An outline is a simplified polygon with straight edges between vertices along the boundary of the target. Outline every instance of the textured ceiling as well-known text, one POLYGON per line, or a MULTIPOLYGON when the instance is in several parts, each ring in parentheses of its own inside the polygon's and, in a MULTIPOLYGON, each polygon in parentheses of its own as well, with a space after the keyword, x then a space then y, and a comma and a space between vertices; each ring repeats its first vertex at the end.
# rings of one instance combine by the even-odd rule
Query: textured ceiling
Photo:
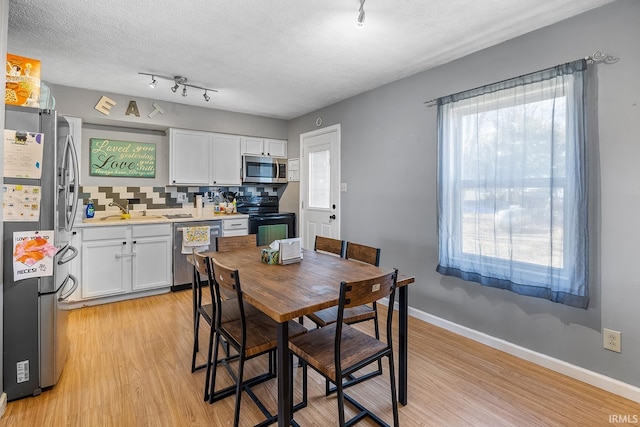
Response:
POLYGON ((612 0, 369 0, 365 2, 366 19, 363 27, 356 26, 360 0, 92 0, 10 0, 8 52, 42 60, 42 80, 57 84, 278 118, 290 119, 385 84, 447 62, 473 52, 613 1, 612 0), (160 79, 155 90, 148 86, 150 78, 137 72, 187 76, 191 84, 218 89, 206 103, 200 90, 188 89, 188 97, 170 91, 173 82, 160 79))

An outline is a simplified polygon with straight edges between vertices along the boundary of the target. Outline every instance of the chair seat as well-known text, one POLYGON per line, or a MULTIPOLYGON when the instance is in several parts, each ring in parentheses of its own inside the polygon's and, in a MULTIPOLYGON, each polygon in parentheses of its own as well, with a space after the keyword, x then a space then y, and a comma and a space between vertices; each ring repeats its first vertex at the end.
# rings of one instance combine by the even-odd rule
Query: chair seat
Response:
MULTIPOLYGON (((376 312, 373 308, 367 305, 363 305, 345 309, 343 316, 343 323, 352 324, 367 320, 371 320, 375 319, 376 312)), ((334 306, 311 314, 306 316, 321 328, 336 322, 338 311, 338 307, 334 306)))
MULTIPOLYGON (((277 322, 259 311, 248 319, 248 326, 246 332, 245 353, 245 357, 248 358, 277 348, 277 322)), ((236 343, 240 343, 242 330, 240 318, 227 322, 223 322, 221 327, 236 343)), ((308 329, 296 322, 289 321, 289 337, 295 337, 306 333, 308 329)))
MULTIPOLYGON (((335 383, 337 382, 334 350, 336 327, 335 323, 322 328, 312 330, 305 334, 290 339, 289 347, 292 352, 304 359, 317 370, 329 378, 335 383)), ((348 373, 350 369, 360 362, 373 357, 388 348, 385 344, 371 336, 344 323, 342 330, 341 366, 343 373, 348 373)))

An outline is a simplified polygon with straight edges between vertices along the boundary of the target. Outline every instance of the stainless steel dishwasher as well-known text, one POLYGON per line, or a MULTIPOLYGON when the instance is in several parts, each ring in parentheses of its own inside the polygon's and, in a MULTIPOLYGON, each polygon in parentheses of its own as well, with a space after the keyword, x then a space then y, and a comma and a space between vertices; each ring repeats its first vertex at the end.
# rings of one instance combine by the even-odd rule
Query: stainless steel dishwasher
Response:
POLYGON ((177 222, 173 224, 173 257, 172 261, 173 273, 173 278, 171 290, 176 291, 191 288, 193 267, 187 260, 187 254, 182 254, 183 229, 186 227, 209 226, 210 230, 210 251, 215 251, 215 241, 217 237, 222 235, 222 220, 211 220, 207 221, 177 222))

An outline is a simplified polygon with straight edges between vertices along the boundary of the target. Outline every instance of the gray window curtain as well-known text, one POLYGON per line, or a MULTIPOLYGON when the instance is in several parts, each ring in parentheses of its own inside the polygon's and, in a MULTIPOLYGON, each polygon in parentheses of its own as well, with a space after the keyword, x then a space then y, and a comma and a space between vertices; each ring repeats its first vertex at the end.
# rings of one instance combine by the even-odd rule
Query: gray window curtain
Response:
POLYGON ((478 283, 581 308, 588 307, 587 170, 585 124, 586 61, 581 60, 438 99, 438 191, 439 255, 438 272, 478 283))

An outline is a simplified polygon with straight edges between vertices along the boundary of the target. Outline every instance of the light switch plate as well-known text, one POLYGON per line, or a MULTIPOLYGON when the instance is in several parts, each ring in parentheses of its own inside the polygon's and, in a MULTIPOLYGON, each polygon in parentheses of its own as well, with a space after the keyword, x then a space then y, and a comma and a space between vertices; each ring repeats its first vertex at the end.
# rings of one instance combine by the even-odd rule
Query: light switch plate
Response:
POLYGON ((340 183, 340 191, 343 192, 347 192, 347 183, 340 183))

